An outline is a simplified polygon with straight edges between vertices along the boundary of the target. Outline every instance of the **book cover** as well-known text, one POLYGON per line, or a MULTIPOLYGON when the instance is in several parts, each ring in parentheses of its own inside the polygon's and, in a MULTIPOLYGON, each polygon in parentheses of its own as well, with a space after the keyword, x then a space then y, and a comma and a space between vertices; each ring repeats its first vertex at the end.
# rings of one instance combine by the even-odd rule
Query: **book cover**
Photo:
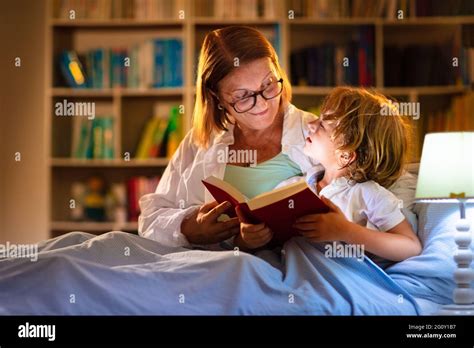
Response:
POLYGON ((103 147, 102 152, 102 158, 107 159, 113 159, 115 155, 114 136, 114 121, 113 116, 103 117, 101 125, 103 129, 103 138, 102 143, 103 147))
POLYGON ((83 88, 87 87, 86 76, 85 71, 81 62, 76 52, 72 51, 65 51, 60 54, 59 58, 60 68, 61 72, 69 87, 76 88, 83 88))
POLYGON ((151 149, 153 145, 153 139, 155 131, 160 120, 158 117, 151 117, 147 122, 145 126, 141 136, 140 141, 135 154, 135 158, 140 159, 145 159, 149 158, 148 153, 149 155, 151 149))
POLYGON ((242 210, 250 223, 264 223, 274 232, 273 243, 282 244, 293 237, 299 235, 297 231, 291 227, 297 218, 310 214, 325 213, 330 210, 323 202, 311 189, 303 179, 299 182, 268 192, 258 195, 250 200, 234 187, 228 183, 211 175, 202 181, 205 186, 218 203, 228 201, 233 205, 228 214, 231 216, 236 216, 235 207, 239 206, 242 210))

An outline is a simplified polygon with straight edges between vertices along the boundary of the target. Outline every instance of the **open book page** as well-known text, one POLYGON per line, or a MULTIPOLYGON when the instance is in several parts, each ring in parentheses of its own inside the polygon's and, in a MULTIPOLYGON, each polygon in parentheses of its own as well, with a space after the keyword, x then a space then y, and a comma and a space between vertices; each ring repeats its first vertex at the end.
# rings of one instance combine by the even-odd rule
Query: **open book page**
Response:
POLYGON ((309 187, 303 178, 299 181, 294 183, 277 189, 269 192, 263 193, 249 200, 247 203, 250 209, 251 210, 255 210, 268 205, 275 202, 283 200, 295 195, 295 194, 304 190, 309 187))
POLYGON ((202 181, 203 183, 213 196, 219 203, 228 200, 234 205, 238 205, 247 202, 248 198, 239 191, 232 185, 224 181, 213 176, 211 176, 202 181), (220 196, 216 198, 216 194, 220 196), (210 188, 209 184, 212 185, 210 188), (218 194, 217 189, 219 192, 218 194))
POLYGON ((269 192, 264 193, 249 200, 233 186, 215 177, 210 177, 203 180, 204 184, 218 202, 230 201, 234 207, 239 206, 242 212, 246 217, 249 223, 255 224, 264 222, 274 233, 274 240, 278 243, 282 243, 294 236, 298 235, 297 231, 293 229, 292 225, 297 218, 310 214, 321 213, 326 213, 329 209, 310 188, 304 179, 300 181, 269 192))

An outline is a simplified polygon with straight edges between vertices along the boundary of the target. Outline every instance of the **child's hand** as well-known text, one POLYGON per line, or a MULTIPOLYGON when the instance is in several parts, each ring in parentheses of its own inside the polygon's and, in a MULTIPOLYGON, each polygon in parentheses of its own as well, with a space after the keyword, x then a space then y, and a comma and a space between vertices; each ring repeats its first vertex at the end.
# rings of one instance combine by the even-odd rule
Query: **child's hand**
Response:
POLYGON ((273 236, 273 232, 263 223, 259 224, 252 224, 248 223, 240 207, 236 207, 236 212, 241 222, 240 225, 240 234, 236 237, 235 241, 235 245, 243 249, 255 249, 263 246, 267 244, 271 240, 273 236))
POLYGON ((312 242, 335 241, 344 241, 346 234, 349 230, 350 221, 348 221, 340 209, 326 197, 322 196, 321 199, 329 208, 329 212, 322 214, 315 214, 307 215, 297 219, 293 227, 297 229, 302 235, 312 242))

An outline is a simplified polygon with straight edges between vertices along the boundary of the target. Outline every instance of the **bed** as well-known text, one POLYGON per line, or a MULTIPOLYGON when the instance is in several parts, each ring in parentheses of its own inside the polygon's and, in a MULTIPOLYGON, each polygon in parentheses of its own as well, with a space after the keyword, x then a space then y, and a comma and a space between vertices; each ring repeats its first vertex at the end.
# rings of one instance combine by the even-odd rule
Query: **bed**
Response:
MULTIPOLYGON (((423 245, 423 253, 382 270, 368 258, 326 258, 322 244, 312 244, 301 238, 293 238, 285 244, 280 255, 270 251, 262 251, 254 255, 236 251, 209 251, 167 247, 157 242, 124 232, 114 231, 98 236, 82 232, 74 232, 39 243, 39 258, 35 263, 27 259, 0 259, 0 314, 5 315, 429 315, 437 312, 441 305, 451 303, 451 295, 455 285, 452 275, 455 265, 452 256, 456 246, 451 235, 459 215, 457 205, 416 204, 413 210, 419 219, 413 221, 423 245)), ((474 207, 468 205, 467 217, 474 221, 474 207)))

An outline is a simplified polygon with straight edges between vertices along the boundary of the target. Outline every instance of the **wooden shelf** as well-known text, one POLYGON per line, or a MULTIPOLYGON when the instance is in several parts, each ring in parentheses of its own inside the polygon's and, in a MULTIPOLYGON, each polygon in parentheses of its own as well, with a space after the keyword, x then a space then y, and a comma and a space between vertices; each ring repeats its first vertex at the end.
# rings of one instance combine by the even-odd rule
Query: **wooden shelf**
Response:
POLYGON ((369 25, 374 25, 378 23, 382 23, 382 20, 375 18, 364 17, 358 18, 324 18, 302 17, 298 17, 291 19, 285 18, 284 22, 291 25, 313 25, 317 26, 319 25, 323 26, 328 25, 348 26, 369 25))
POLYGON ((77 19, 73 20, 65 19, 52 19, 49 23, 50 26, 55 27, 61 27, 94 28, 98 27, 105 28, 134 27, 145 27, 168 26, 181 26, 184 24, 184 20, 176 19, 171 19, 167 20, 163 19, 157 20, 147 20, 125 19, 77 19))
POLYGON ((167 165, 169 161, 167 158, 145 159, 131 159, 130 161, 126 161, 122 159, 84 159, 62 158, 52 158, 50 164, 53 167, 72 167, 70 168, 79 167, 145 167, 163 167, 167 165))
POLYGON ((50 95, 54 97, 113 97, 113 89, 78 89, 57 87, 50 89, 50 95))
MULTIPOLYGON (((421 86, 419 87, 368 87, 369 88, 373 88, 383 93, 390 95, 408 95, 412 94, 421 95, 434 95, 453 94, 462 93, 471 89, 465 86, 421 86)), ((305 95, 324 96, 330 93, 331 90, 336 87, 326 87, 304 86, 293 86, 292 89, 294 95, 305 95)))
POLYGON ((451 17, 448 16, 444 17, 408 17, 404 19, 394 19, 365 17, 335 17, 331 18, 303 17, 299 17, 292 19, 285 18, 283 21, 288 24, 297 25, 335 25, 339 26, 362 25, 398 26, 411 25, 451 25, 474 24, 474 16, 462 16, 458 17, 454 16, 451 17))
POLYGON ((52 230, 71 231, 95 232, 118 231, 126 230, 129 231, 138 231, 138 222, 115 223, 117 222, 85 222, 63 221, 52 221, 50 226, 52 230))
POLYGON ((60 97, 111 97, 116 96, 123 97, 158 96, 182 96, 185 91, 183 87, 171 88, 140 89, 123 88, 107 89, 91 89, 87 88, 81 89, 76 89, 64 87, 55 87, 50 90, 51 96, 60 97))
POLYGON ((101 28, 134 27, 181 26, 187 23, 198 25, 236 25, 240 24, 257 25, 269 25, 281 23, 300 25, 339 25, 343 26, 350 25, 434 25, 447 25, 474 24, 474 16, 412 17, 408 17, 404 19, 393 19, 369 17, 331 17, 327 18, 307 17, 297 17, 289 20, 286 16, 278 18, 254 18, 248 19, 235 17, 237 18, 190 17, 183 19, 138 20, 134 19, 77 19, 73 20, 63 19, 51 19, 48 24, 53 27, 65 27, 90 28, 103 27, 101 28))
POLYGON ((166 88, 144 89, 133 89, 127 88, 118 90, 118 94, 122 96, 180 96, 185 93, 185 89, 182 87, 178 87, 174 88, 166 88))
POLYGON ((443 95, 452 94, 463 93, 471 89, 465 86, 420 86, 418 87, 385 87, 380 89, 384 93, 392 95, 407 95, 411 94, 422 95, 443 95))
POLYGON ((425 17, 409 17, 405 19, 401 20, 395 19, 386 19, 382 20, 382 25, 455 25, 470 24, 474 24, 474 16, 445 16, 441 17, 431 16, 427 16, 425 17))
POLYGON ((190 18, 189 20, 191 24, 200 25, 206 25, 204 26, 210 25, 214 26, 215 25, 274 25, 280 23, 282 19, 274 18, 276 19, 260 18, 253 18, 249 19, 241 18, 224 18, 202 17, 196 17, 194 18, 190 18))

